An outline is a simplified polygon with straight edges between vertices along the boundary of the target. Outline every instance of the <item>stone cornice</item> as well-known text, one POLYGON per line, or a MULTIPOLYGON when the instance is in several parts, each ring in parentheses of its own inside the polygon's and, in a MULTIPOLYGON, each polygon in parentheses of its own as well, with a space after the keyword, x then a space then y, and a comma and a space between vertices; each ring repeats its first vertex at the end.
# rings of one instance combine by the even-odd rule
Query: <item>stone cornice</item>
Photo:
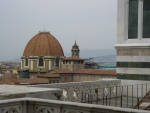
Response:
POLYGON ((150 43, 136 43, 132 44, 115 44, 114 47, 117 48, 150 48, 150 43))

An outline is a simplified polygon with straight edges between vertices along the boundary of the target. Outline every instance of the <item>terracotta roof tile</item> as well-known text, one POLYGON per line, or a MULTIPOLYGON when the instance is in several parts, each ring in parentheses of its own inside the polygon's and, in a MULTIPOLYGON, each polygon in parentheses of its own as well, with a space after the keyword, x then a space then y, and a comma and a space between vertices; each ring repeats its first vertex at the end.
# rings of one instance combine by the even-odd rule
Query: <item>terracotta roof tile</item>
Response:
POLYGON ((107 75, 116 76, 116 74, 117 76, 116 71, 108 70, 102 70, 88 69, 79 69, 73 72, 76 74, 88 74, 101 75, 107 75))
POLYGON ((23 55, 24 56, 64 56, 64 53, 62 47, 56 38, 48 32, 41 32, 37 34, 28 42, 28 43, 25 48, 23 55))
POLYGON ((19 75, 15 74, 3 74, 3 77, 0 77, 1 81, 0 80, 0 84, 2 84, 15 85, 14 81, 19 79, 18 78, 19 75))
POLYGON ((14 81, 16 85, 17 84, 27 84, 31 85, 36 84, 48 84, 48 80, 41 78, 30 78, 28 79, 21 79, 14 81))
POLYGON ((49 73, 47 74, 41 74, 38 76, 36 77, 43 78, 59 78, 61 77, 57 74, 53 74, 49 73))
POLYGON ((54 72, 61 73, 72 73, 70 70, 61 68, 56 68, 52 70, 56 71, 54 72))
POLYGON ((15 85, 15 83, 13 81, 9 80, 5 81, 0 81, 0 84, 4 84, 11 85, 15 85))
POLYGON ((8 80, 9 79, 13 80, 18 79, 18 76, 20 75, 14 74, 3 74, 3 80, 8 80))

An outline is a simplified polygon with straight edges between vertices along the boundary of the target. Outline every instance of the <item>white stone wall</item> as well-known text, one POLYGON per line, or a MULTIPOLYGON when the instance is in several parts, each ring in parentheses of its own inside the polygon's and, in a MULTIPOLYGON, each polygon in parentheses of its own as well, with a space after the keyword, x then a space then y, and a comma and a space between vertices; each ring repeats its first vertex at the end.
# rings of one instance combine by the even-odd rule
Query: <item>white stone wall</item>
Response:
MULTIPOLYGON (((136 39, 128 39, 128 12, 129 4, 129 0, 118 0, 118 9, 117 24, 117 44, 134 44, 132 45, 137 44, 135 45, 139 44, 143 44, 147 43, 150 44, 150 38, 142 38, 142 35, 138 33, 138 38, 136 39)), ((142 32, 142 26, 143 28, 141 21, 142 21, 141 18, 143 14, 142 10, 142 6, 143 0, 139 0, 139 9, 138 13, 139 17, 138 27, 139 25, 138 32, 142 32)))

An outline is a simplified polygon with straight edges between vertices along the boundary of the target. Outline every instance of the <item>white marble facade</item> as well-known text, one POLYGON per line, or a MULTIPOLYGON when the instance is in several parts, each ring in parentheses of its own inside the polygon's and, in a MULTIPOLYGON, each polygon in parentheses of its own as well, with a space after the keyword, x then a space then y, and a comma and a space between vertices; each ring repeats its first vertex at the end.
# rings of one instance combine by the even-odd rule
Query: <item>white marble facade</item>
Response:
POLYGON ((146 23, 146 19, 150 19, 150 16, 148 16, 150 13, 144 13, 147 12, 145 11, 150 12, 150 8, 147 8, 148 6, 150 7, 150 1, 146 0, 118 0, 118 5, 117 32, 117 42, 115 46, 115 47, 117 51, 117 72, 118 76, 116 76, 120 79, 142 80, 150 80, 150 37, 149 35, 150 33, 145 30, 148 30, 150 28, 150 24, 148 23, 146 23), (134 33, 134 37, 130 36, 134 33), (134 15, 133 19, 132 17, 134 15), (131 21, 130 18, 132 18, 131 21), (132 24, 134 25, 129 25, 132 24))

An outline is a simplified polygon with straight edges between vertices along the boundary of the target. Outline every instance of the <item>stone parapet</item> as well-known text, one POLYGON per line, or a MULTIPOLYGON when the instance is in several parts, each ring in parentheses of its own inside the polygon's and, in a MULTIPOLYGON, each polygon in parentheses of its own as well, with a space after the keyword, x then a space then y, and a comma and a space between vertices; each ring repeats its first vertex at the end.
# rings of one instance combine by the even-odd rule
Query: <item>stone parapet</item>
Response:
POLYGON ((0 100, 4 100, 8 99, 19 98, 29 97, 38 98, 49 99, 54 100, 58 100, 62 94, 62 90, 59 88, 60 89, 56 88, 39 88, 22 86, 10 85, 0 85, 0 100))
POLYGON ((63 83, 53 84, 47 84, 31 86, 29 87, 35 87, 52 88, 59 88, 63 90, 63 93, 62 100, 68 101, 72 101, 81 102, 83 97, 83 92, 94 96, 93 99, 96 99, 96 94, 97 92, 99 96, 99 100, 100 99, 107 95, 107 96, 111 95, 113 98, 113 96, 115 97, 116 95, 120 95, 120 91, 121 81, 117 79, 102 79, 98 81, 76 82, 63 83), (120 86, 119 87, 119 88, 116 87, 120 86), (98 92, 95 91, 97 90, 98 92), (105 92, 106 94, 103 93, 105 92), (110 89, 111 87, 111 91, 110 89))
POLYGON ((32 98, 22 98, 20 99, 16 99, 4 100, 0 101, 0 113, 149 113, 149 111, 139 110, 123 108, 114 107, 106 106, 97 105, 89 104, 79 103, 73 102, 69 102, 53 100, 40 99, 32 98))

